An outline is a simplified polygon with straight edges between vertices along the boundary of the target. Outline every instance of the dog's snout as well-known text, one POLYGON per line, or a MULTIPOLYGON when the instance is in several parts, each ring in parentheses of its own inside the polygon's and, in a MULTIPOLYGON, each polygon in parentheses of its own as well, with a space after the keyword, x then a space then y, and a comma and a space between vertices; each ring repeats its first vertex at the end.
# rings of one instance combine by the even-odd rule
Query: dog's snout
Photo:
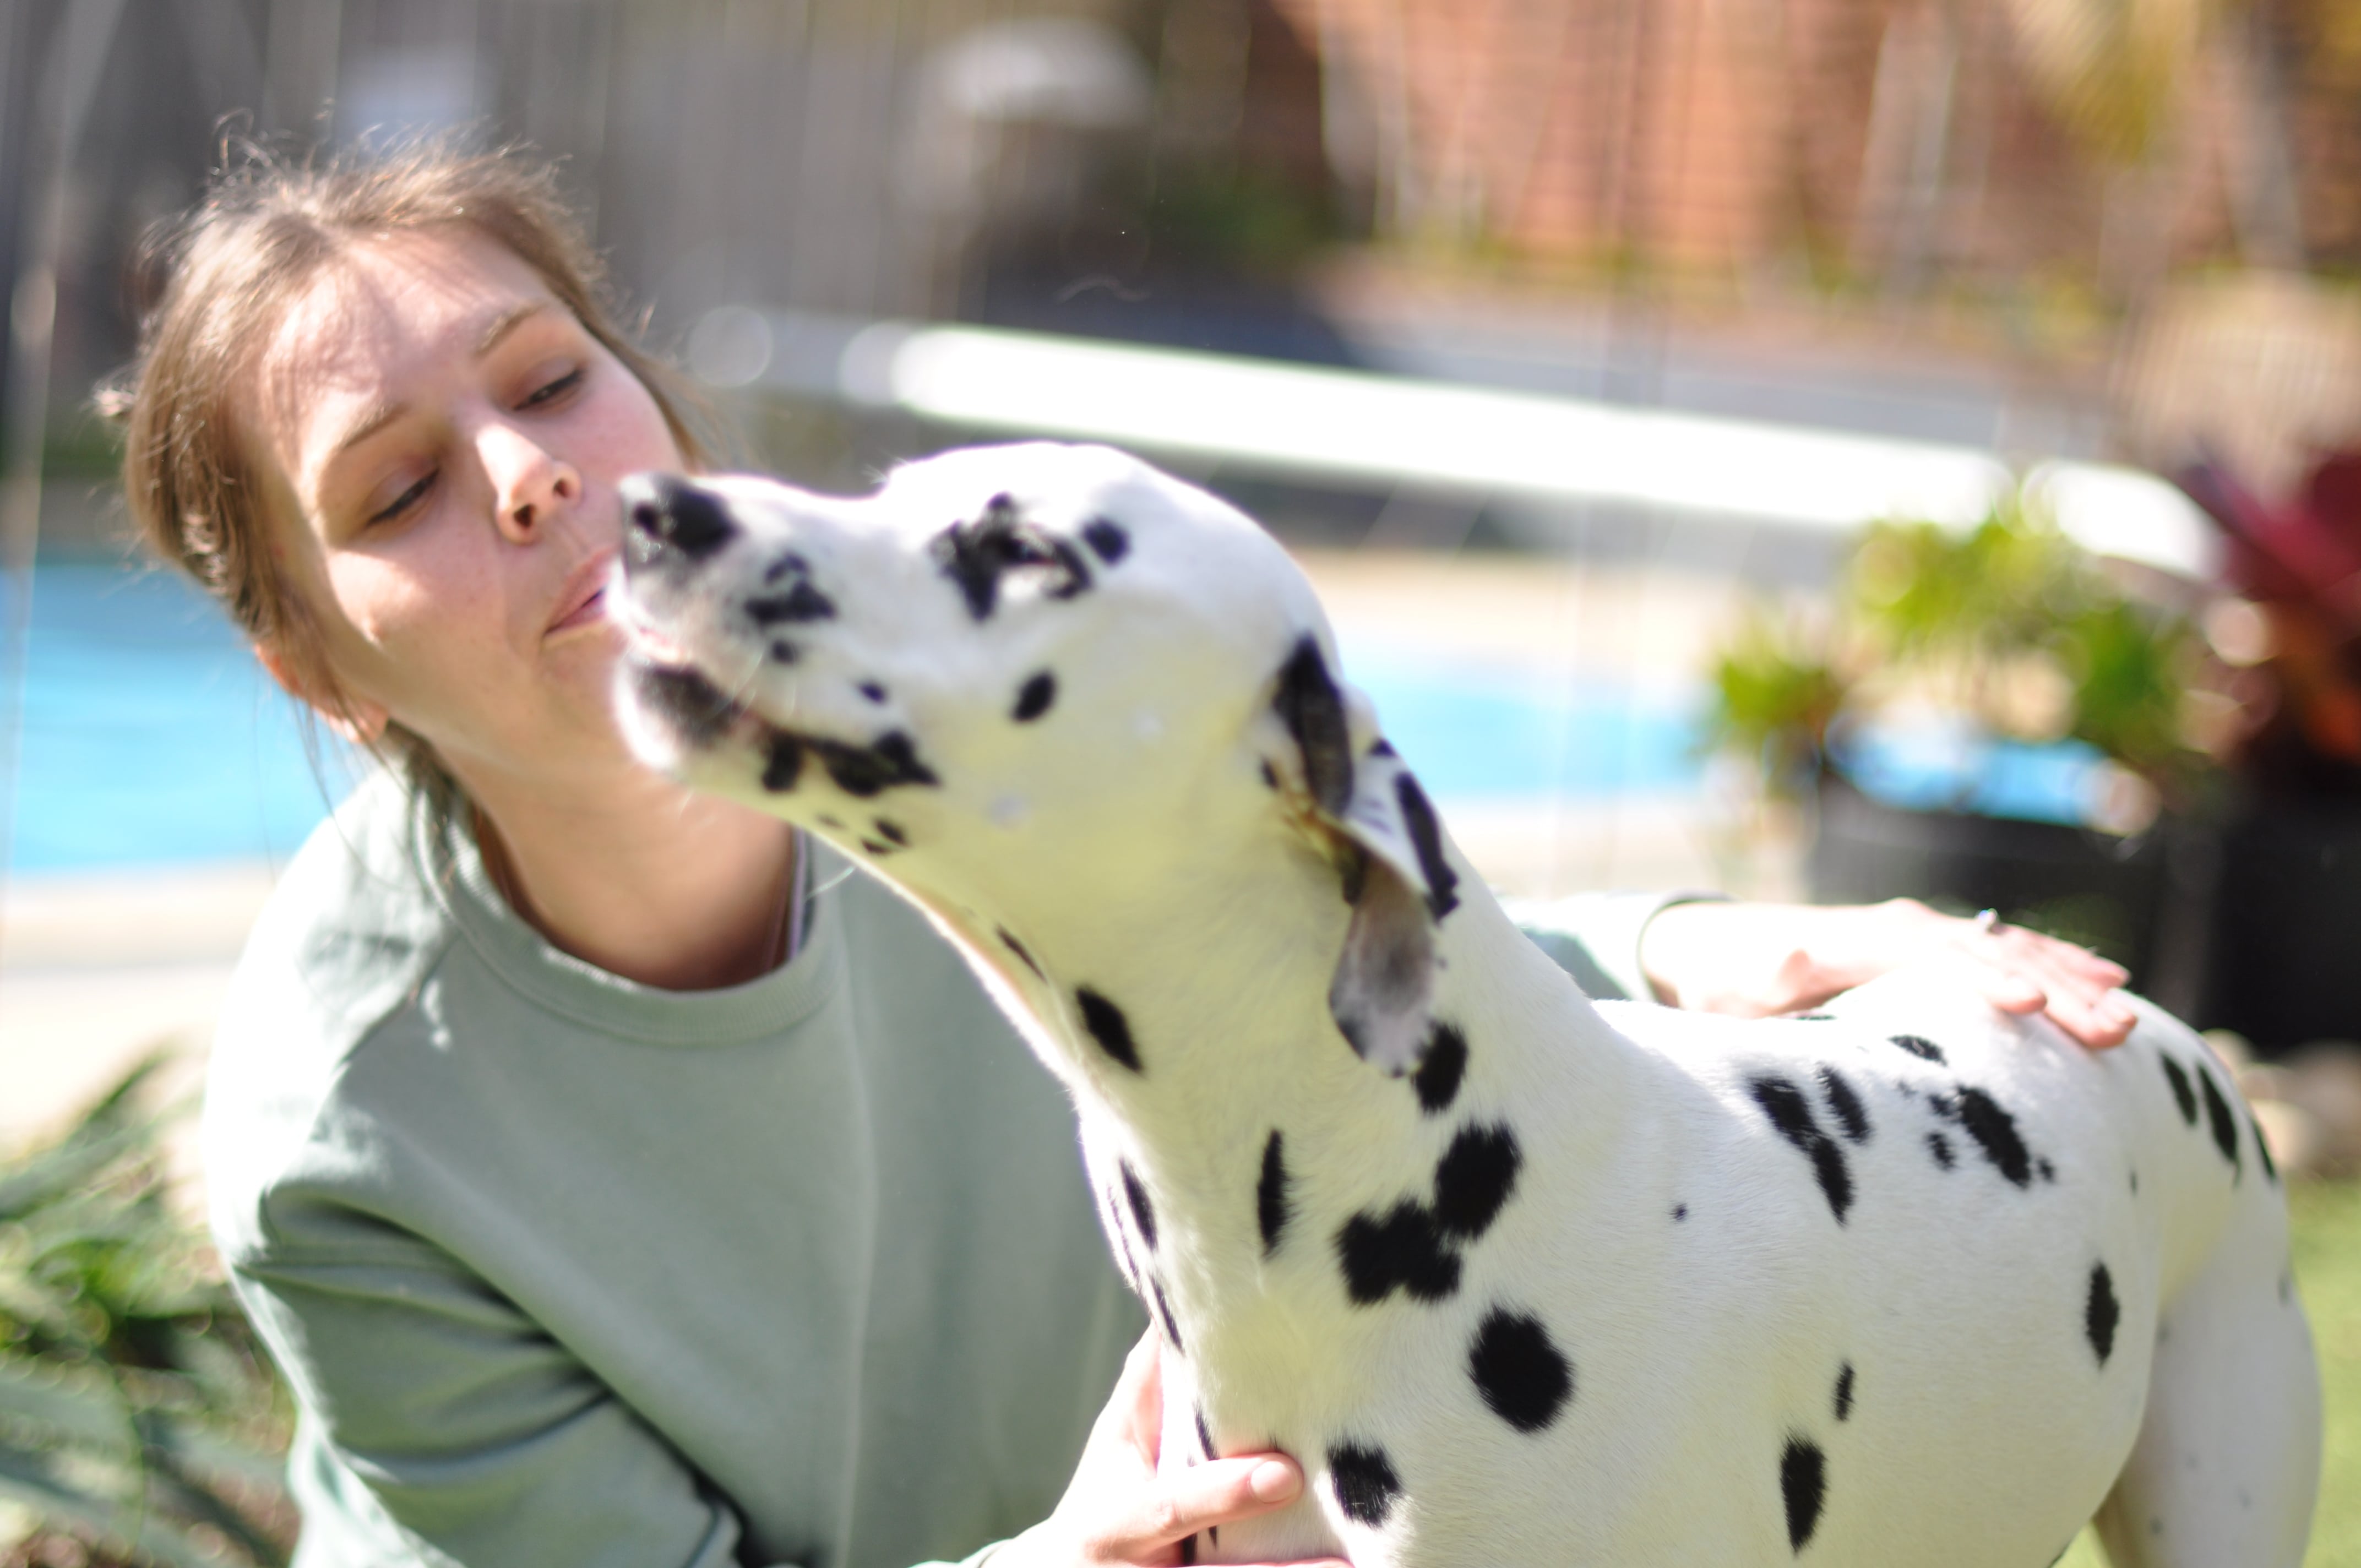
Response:
POLYGON ((737 528, 717 497, 680 476, 656 473, 631 476, 623 482, 620 492, 627 514, 632 558, 646 561, 670 550, 694 562, 714 554, 735 533, 737 528))

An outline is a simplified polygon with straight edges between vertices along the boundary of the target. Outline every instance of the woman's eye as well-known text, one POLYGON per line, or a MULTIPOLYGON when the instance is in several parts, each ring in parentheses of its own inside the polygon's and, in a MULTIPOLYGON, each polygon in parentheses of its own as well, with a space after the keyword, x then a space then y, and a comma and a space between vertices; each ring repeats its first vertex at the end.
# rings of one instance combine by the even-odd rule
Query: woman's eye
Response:
POLYGON ((535 389, 523 400, 519 407, 533 408, 556 400, 575 389, 584 380, 585 369, 577 367, 535 389))
POLYGON ((367 521, 370 525, 395 520, 416 505, 425 496, 435 477, 434 471, 428 471, 382 509, 369 516, 367 521))

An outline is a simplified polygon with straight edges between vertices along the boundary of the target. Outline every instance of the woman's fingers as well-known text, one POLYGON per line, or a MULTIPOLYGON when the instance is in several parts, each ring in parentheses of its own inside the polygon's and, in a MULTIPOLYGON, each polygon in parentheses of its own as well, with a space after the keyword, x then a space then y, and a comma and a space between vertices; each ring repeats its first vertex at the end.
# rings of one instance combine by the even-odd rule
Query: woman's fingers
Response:
POLYGON ((1204 1530, 1258 1514, 1295 1499, 1301 1488, 1301 1472, 1291 1462, 1271 1454, 1215 1460, 1157 1480, 1138 1500, 1129 1518, 1115 1525, 1101 1541, 1101 1551, 1111 1551, 1110 1562, 1141 1561, 1204 1530))
POLYGON ((2088 1048, 2108 1048, 2124 1042, 2136 1021, 2131 1006, 2114 992, 2129 976, 2121 967, 2079 946, 2018 927, 1962 922, 1961 950, 1971 961, 1981 987, 1994 1006, 2017 1014, 2045 1011, 2065 1033, 2088 1048))
POLYGON ((994 1560, 1015 1568, 1071 1568, 1084 1563, 1159 1568, 1183 1561, 1182 1543, 1203 1530, 1282 1507, 1299 1497, 1304 1484, 1301 1469, 1282 1454, 1259 1454, 1215 1460, 1164 1475, 1157 1473, 1162 1411, 1159 1348, 1152 1329, 1134 1346, 1098 1420, 1065 1497, 1051 1518, 1003 1548, 994 1560))

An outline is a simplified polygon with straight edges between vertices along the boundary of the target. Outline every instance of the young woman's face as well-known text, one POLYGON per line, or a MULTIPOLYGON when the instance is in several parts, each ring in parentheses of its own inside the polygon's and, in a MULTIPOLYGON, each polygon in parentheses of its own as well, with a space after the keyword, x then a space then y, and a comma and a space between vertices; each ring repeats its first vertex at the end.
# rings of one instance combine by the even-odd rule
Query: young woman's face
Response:
MULTIPOLYGON (((261 356, 240 415, 262 484, 273 552, 319 631, 326 663, 364 732, 393 718, 425 739, 463 780, 486 768, 526 773, 620 750, 609 712, 608 681, 618 641, 598 598, 621 534, 616 480, 637 470, 683 467, 683 458, 653 398, 511 251, 470 231, 456 228, 397 233, 358 246, 328 268, 291 306, 261 356)), ((266 649, 283 681, 291 673, 266 649)))

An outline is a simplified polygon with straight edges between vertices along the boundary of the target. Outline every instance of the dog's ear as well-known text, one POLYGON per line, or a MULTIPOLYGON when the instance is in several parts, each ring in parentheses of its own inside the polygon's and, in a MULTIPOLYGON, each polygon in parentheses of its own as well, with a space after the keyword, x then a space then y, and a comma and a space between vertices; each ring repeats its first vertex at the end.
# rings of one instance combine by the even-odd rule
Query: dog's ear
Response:
POLYGON ((1353 716, 1313 638, 1301 639, 1281 670, 1273 706, 1300 753, 1302 784, 1342 875, 1344 894, 1354 911, 1328 995, 1331 1014, 1344 1037, 1363 1058, 1397 1077, 1416 1068, 1429 1036, 1435 923, 1456 904, 1455 877, 1444 859, 1437 820, 1414 777, 1381 739, 1356 758, 1353 716))

